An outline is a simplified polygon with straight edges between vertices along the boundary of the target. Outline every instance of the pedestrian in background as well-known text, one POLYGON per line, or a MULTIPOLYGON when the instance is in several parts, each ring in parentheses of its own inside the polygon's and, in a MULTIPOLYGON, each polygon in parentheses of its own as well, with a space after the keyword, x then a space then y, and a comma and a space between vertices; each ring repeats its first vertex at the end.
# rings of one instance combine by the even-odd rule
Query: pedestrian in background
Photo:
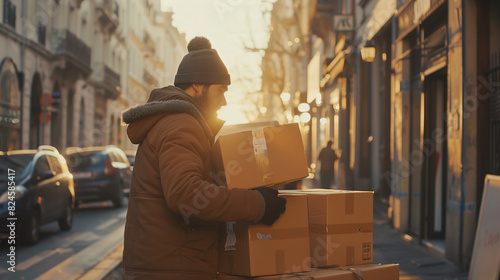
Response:
POLYGON ((210 42, 205 37, 196 37, 188 43, 188 52, 179 65, 174 85, 153 90, 146 104, 127 110, 123 115, 123 121, 129 124, 127 133, 132 143, 139 144, 132 177, 125 228, 123 262, 123 279, 215 279, 218 265, 218 228, 221 222, 242 220, 272 224, 285 210, 286 199, 277 196, 277 191, 266 187, 261 187, 254 190, 229 189, 212 177, 210 150, 216 134, 224 123, 217 118, 217 110, 227 104, 224 95, 230 83, 230 75, 215 49, 211 48, 210 42))
POLYGON ((318 161, 320 166, 320 177, 321 187, 324 189, 330 189, 331 185, 334 181, 334 167, 335 161, 341 157, 341 152, 337 153, 333 148, 333 140, 329 140, 326 146, 320 152, 318 157, 318 161))

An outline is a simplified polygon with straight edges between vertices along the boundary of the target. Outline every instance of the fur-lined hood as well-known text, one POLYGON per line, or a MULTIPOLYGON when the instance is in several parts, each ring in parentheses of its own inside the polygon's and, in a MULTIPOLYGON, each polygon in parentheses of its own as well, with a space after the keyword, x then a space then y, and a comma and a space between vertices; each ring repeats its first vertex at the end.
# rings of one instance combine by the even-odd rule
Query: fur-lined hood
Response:
POLYGON ((215 134, 219 131, 223 124, 221 120, 214 118, 206 118, 202 112, 204 111, 195 100, 181 89, 173 86, 169 86, 160 89, 156 89, 151 92, 149 99, 146 104, 140 105, 126 110, 122 115, 123 121, 128 124, 127 133, 132 143, 137 144, 141 142, 146 136, 149 131, 157 122, 168 114, 181 113, 187 113, 195 117, 202 126, 208 139, 212 142, 215 134))

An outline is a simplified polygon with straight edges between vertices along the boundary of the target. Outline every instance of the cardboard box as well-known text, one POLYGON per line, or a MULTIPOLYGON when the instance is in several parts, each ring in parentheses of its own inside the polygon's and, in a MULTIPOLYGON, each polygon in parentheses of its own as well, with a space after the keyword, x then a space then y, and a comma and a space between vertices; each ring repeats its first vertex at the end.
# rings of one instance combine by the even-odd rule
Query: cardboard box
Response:
POLYGON ((315 268, 310 272, 270 276, 252 277, 246 277, 223 274, 218 275, 217 280, 271 280, 292 279, 303 280, 307 279, 318 280, 361 280, 359 279, 368 280, 399 280, 399 264, 367 264, 369 265, 364 265, 330 268, 315 268))
POLYGON ((307 196, 294 194, 281 195, 287 199, 286 210, 271 227, 264 224, 255 224, 239 221, 235 223, 229 222, 221 230, 219 245, 219 272, 228 274, 244 276, 260 276, 310 271, 310 252, 307 205, 307 196))
POLYGON ((369 264, 367 265, 362 265, 343 267, 316 269, 307 274, 313 279, 316 280, 357 280, 361 279, 366 280, 399 280, 399 264, 369 264))
POLYGON ((308 205, 311 251, 311 263, 313 267, 321 267, 355 265, 372 263, 373 257, 373 191, 323 190, 315 189, 317 190, 302 190, 280 191, 282 193, 306 193, 308 197, 308 205))
POLYGON ((225 184, 230 188, 241 188, 250 189, 262 186, 274 186, 294 181, 308 176, 308 171, 302 138, 298 124, 290 124, 267 127, 259 130, 249 131, 226 135, 219 136, 216 141, 212 149, 212 164, 216 182, 220 184, 225 184))
POLYGON ((310 280, 314 279, 311 276, 298 274, 286 274, 278 275, 262 276, 252 277, 242 276, 238 276, 226 274, 220 274, 217 276, 217 280, 283 280, 287 279, 292 280, 310 280))

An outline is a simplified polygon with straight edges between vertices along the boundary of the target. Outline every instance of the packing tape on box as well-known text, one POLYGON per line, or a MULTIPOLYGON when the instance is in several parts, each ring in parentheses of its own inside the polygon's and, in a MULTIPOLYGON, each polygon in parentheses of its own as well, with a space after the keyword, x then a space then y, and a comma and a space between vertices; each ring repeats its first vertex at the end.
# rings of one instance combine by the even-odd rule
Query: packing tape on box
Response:
POLYGON ((267 145, 263 129, 259 130, 252 130, 252 140, 254 152, 256 163, 262 174, 263 184, 266 185, 274 182, 274 175, 271 170, 270 163, 268 155, 267 145))
POLYGON ((355 255, 355 246, 346 246, 346 264, 351 265, 355 263, 354 259, 355 255))
POLYGON ((309 236, 309 227, 301 227, 299 228, 283 228, 275 229, 271 228, 260 231, 254 234, 250 235, 250 241, 258 242, 266 240, 279 240, 297 238, 303 238, 309 236))
POLYGON ((337 234, 342 234, 365 233, 369 233, 373 232, 373 223, 351 223, 347 224, 330 224, 326 226, 323 224, 310 224, 309 227, 311 233, 332 235, 337 234))
POLYGON ((361 271, 351 267, 344 267, 343 266, 339 267, 340 270, 344 270, 351 271, 353 273, 354 277, 354 279, 359 280, 365 280, 365 279, 361 271))
POLYGON ((348 193, 346 194, 345 195, 345 213, 346 215, 350 215, 354 214, 354 193, 348 193))
MULTIPOLYGON (((295 238, 301 238, 309 236, 309 227, 302 227, 300 228, 272 229, 272 228, 257 232, 257 233, 250 235, 250 241, 258 241, 260 242, 266 240, 279 240, 295 238)), ((237 222, 226 222, 226 234, 225 251, 236 250, 236 236, 234 232, 234 226, 237 222)))
POLYGON ((275 255, 276 271, 278 274, 282 274, 285 273, 285 251, 283 250, 275 250, 275 255))

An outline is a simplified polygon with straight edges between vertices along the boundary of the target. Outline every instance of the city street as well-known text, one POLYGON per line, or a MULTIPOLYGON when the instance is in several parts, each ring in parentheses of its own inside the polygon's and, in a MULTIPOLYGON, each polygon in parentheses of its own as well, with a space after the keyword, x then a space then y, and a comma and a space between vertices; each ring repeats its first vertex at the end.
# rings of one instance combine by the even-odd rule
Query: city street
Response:
POLYGON ((79 209, 75 210, 73 228, 66 232, 60 232, 56 221, 41 227, 40 242, 33 246, 16 245, 16 263, 15 272, 6 270, 7 247, 6 240, 2 240, 0 252, 1 256, 0 279, 74 279, 79 277, 117 246, 123 239, 123 230, 127 208, 113 208, 110 202, 85 203, 79 209))
MULTIPOLYGON (((303 259, 315 259, 326 248, 317 267, 347 266, 351 264, 399 264, 400 280, 500 280, 500 224, 498 220, 500 193, 500 0, 267 0, 0 0, 0 279, 120 280, 122 255, 131 278, 175 278, 226 275, 275 275, 305 272, 284 256, 300 256, 288 248, 302 248, 303 259), (312 203, 314 209, 297 208, 288 225, 278 228, 286 240, 273 259, 266 246, 263 258, 249 249, 269 272, 237 272, 247 268, 233 257, 234 241, 215 249, 222 235, 213 222, 228 221, 228 230, 242 220, 272 225, 290 206, 272 189, 278 186, 285 190, 330 188, 345 190, 342 203, 327 199, 312 203), (290 241, 289 232, 281 229, 293 229, 293 234, 317 243, 312 253, 290 241), (306 213, 319 220, 298 227, 297 216, 306 213), (73 201, 99 201, 78 206, 72 211, 73 201), (204 223, 181 223, 192 218, 204 223), (371 196, 354 202, 364 192, 371 196), (124 231, 128 208, 127 236, 124 231)), ((280 240, 259 232, 253 238, 259 240, 280 240)))

